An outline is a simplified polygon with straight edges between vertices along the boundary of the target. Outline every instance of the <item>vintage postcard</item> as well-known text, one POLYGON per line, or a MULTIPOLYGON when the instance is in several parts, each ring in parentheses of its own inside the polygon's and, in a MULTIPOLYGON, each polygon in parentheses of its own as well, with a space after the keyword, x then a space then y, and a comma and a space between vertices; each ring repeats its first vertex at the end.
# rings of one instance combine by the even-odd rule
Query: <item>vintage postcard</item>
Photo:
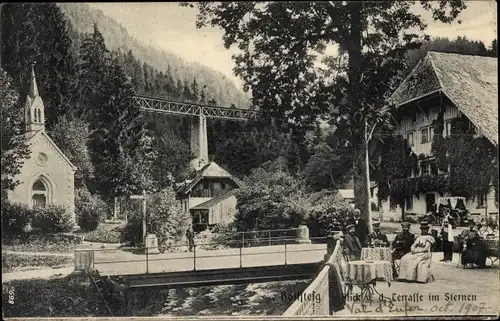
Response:
POLYGON ((2 227, 2 311, 4 319, 164 318, 333 319, 498 319, 500 310, 499 213, 497 10, 496 1, 437 0, 433 1, 143 2, 89 3, 1 3, 0 10, 1 219, 2 227))

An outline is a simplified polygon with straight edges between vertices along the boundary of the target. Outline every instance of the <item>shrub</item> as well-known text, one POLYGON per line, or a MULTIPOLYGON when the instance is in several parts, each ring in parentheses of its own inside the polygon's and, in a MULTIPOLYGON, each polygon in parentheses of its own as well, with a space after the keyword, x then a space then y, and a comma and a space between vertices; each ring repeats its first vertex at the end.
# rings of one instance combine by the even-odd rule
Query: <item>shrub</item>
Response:
POLYGON ((112 228, 107 224, 101 224, 94 230, 89 232, 84 235, 84 240, 91 242, 112 243, 120 243, 121 239, 122 230, 122 226, 113 226, 112 228))
POLYGON ((86 188, 76 189, 75 198, 75 210, 78 224, 83 231, 92 231, 96 229, 100 222, 104 221, 106 217, 107 212, 106 207, 107 209, 106 203, 97 196, 91 194, 86 188))
POLYGON ((335 217, 340 222, 344 221, 352 210, 348 203, 336 192, 323 191, 312 194, 310 198, 312 205, 308 222, 308 225, 311 237, 322 237, 326 235, 326 232, 335 217))
POLYGON ((142 219, 137 216, 133 216, 133 217, 129 219, 126 225, 123 229, 121 233, 120 241, 123 243, 127 243, 131 246, 143 246, 142 219))
POLYGON ((16 238, 20 237, 25 234, 25 230, 28 224, 31 220, 33 214, 26 204, 2 202, 1 207, 1 215, 3 238, 16 238))
MULTIPOLYGON (((171 187, 154 194, 147 196, 147 231, 156 235, 160 246, 167 245, 177 244, 181 242, 185 242, 185 231, 191 224, 191 217, 189 213, 182 211, 179 203, 175 198, 175 193, 171 187)), ((129 215, 129 221, 122 233, 122 242, 128 242, 134 246, 143 244, 142 225, 142 213, 137 213, 134 215, 129 215)))
POLYGON ((70 214, 65 207, 52 204, 44 207, 39 207, 32 209, 33 213, 32 225, 34 232, 51 233, 60 233, 71 232, 74 225, 74 223, 70 214))

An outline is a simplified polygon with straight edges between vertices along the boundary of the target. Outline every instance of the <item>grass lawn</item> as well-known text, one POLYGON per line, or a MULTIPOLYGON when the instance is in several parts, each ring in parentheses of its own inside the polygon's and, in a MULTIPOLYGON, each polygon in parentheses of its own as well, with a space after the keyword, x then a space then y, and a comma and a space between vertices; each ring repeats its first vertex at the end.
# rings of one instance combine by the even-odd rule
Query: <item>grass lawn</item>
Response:
POLYGON ((121 243, 121 232, 124 227, 124 224, 100 223, 96 230, 84 233, 84 241, 92 242, 107 243, 121 243))
POLYGON ((77 246, 76 242, 70 241, 68 238, 58 234, 52 235, 32 235, 19 239, 9 240, 3 239, 2 246, 2 251, 9 251, 32 252, 43 252, 66 253, 72 253, 77 246))
POLYGON ((29 255, 7 254, 4 253, 2 256, 2 273, 14 272, 16 271, 31 270, 41 268, 57 268, 61 267, 73 265, 73 257, 55 256, 35 256, 29 255))

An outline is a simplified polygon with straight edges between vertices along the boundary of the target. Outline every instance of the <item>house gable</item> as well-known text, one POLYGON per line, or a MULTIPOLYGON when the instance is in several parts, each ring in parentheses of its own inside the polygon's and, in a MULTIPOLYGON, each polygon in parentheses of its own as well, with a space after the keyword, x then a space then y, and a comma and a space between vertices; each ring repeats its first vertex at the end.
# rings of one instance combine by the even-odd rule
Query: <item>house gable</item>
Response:
POLYGON ((442 93, 478 128, 480 132, 496 146, 498 146, 498 103, 497 58, 443 53, 429 52, 398 87, 392 95, 390 99, 398 108, 421 100, 435 94, 442 93))
POLYGON ((43 131, 37 131, 34 135, 30 136, 30 137, 27 141, 28 144, 34 144, 45 143, 46 147, 50 148, 59 160, 66 165, 70 167, 73 171, 77 171, 77 167, 74 165, 72 163, 65 155, 57 146, 53 140, 43 131))

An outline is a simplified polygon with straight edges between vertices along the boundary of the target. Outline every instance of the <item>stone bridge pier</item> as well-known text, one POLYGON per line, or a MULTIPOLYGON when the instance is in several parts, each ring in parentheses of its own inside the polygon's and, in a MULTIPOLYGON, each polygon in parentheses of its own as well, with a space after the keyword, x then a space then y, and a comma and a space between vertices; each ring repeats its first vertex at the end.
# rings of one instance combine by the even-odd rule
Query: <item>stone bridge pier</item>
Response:
POLYGON ((190 162, 190 167, 194 169, 198 169, 209 163, 208 154, 208 143, 207 132, 206 117, 203 115, 199 115, 201 116, 191 118, 190 133, 190 143, 191 153, 197 157, 190 162))

